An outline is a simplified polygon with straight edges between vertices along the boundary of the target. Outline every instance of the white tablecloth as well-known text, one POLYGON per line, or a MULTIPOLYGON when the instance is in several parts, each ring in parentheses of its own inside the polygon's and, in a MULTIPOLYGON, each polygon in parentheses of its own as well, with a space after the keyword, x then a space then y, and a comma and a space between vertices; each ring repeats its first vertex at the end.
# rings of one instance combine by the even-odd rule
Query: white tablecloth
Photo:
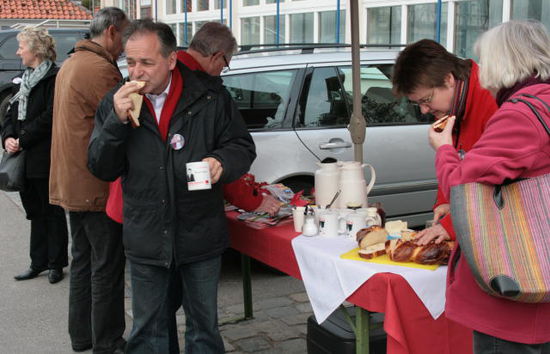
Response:
POLYGON ((342 303, 365 282, 376 273, 386 272, 398 274, 404 277, 426 307, 435 320, 444 312, 445 298, 445 286, 447 267, 442 265, 437 270, 428 270, 399 266, 385 265, 345 259, 339 257, 357 246, 356 240, 341 238, 305 237, 301 235, 292 240, 292 245, 300 270, 301 275, 317 321, 321 324, 342 303))

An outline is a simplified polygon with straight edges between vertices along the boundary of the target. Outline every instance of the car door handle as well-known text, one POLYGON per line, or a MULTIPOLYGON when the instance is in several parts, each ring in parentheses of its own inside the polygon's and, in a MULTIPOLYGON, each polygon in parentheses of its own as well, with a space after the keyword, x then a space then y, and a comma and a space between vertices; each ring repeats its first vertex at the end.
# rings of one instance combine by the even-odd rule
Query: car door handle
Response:
POLYGON ((345 148, 349 148, 353 145, 351 143, 347 142, 326 142, 328 143, 323 143, 319 144, 319 148, 323 150, 332 149, 345 148))

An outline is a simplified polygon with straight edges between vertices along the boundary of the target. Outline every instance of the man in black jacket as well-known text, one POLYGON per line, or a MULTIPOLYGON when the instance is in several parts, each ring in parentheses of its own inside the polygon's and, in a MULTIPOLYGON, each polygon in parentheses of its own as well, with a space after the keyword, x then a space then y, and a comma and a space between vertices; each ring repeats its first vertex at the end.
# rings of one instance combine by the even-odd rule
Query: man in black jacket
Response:
MULTIPOLYGON (((186 352, 224 353, 223 343, 217 327, 217 286, 221 263, 221 255, 229 243, 224 210, 222 184, 235 180, 247 171, 255 157, 254 144, 234 103, 219 78, 189 69, 176 60, 176 40, 169 26, 149 20, 138 20, 130 24, 124 38, 130 78, 146 82, 143 88, 132 82, 117 87, 104 98, 96 114, 96 123, 89 148, 89 169, 99 178, 111 181, 122 175, 124 210, 124 243, 126 254, 131 263, 134 323, 127 347, 128 353, 169 352, 168 327, 172 316, 168 296, 171 278, 178 279, 183 289, 182 302, 186 315, 186 352), (212 188, 198 191, 188 191, 186 162, 207 161, 210 167, 212 188), (135 91, 145 95, 140 115, 140 126, 135 128, 128 124, 128 111, 134 107, 129 95, 135 91), (184 143, 170 144, 175 139, 184 143)), ((226 66, 223 56, 230 58, 237 46, 232 34, 216 55, 220 67, 226 66)))

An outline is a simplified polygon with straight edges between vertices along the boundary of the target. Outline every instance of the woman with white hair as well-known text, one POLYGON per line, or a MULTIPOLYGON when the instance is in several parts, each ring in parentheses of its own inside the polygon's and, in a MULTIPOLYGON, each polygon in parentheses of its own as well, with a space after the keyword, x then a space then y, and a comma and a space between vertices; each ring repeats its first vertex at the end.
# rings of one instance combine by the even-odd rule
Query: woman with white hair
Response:
MULTIPOLYGON (((452 186, 473 182, 500 185, 506 180, 534 177, 550 173, 550 138, 544 127, 526 104, 507 102, 513 98, 521 97, 535 106, 546 124, 550 127, 550 113, 545 103, 550 105, 550 37, 543 24, 532 21, 510 21, 491 29, 482 35, 475 44, 480 60, 480 83, 496 97, 499 110, 488 120, 485 130, 478 141, 462 160, 453 147, 451 137, 454 121, 452 117, 441 134, 432 129, 429 133, 430 144, 436 151, 436 170, 439 183, 448 198, 452 186)), ((491 296, 478 286, 465 259, 455 251, 449 262, 445 312, 447 317, 474 330, 474 353, 550 353, 550 303, 523 303, 491 296)))
POLYGON ((14 153, 25 149, 26 169, 26 189, 20 192, 21 200, 27 217, 31 222, 30 249, 31 264, 29 269, 15 277, 16 281, 36 278, 42 271, 49 270, 49 282, 53 284, 63 280, 63 267, 68 266, 68 233, 65 213, 61 207, 49 204, 49 194, 48 187, 50 163, 50 152, 54 88, 58 68, 55 63, 56 56, 54 40, 44 28, 26 28, 17 35, 19 46, 16 54, 22 58, 22 63, 26 68, 22 76, 13 80, 16 84, 1 134, 3 145, 7 153, 14 153))

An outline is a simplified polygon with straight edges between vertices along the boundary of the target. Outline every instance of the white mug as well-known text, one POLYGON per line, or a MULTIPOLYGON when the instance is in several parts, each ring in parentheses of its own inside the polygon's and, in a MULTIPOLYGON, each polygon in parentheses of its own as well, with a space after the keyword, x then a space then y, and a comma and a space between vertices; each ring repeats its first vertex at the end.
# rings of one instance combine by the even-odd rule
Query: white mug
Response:
POLYGON ((210 170, 208 162, 204 161, 199 161, 197 162, 191 162, 186 164, 187 177, 188 189, 190 191, 211 189, 211 179, 210 170))
POLYGON ((357 232, 366 226, 366 219, 364 215, 360 213, 351 213, 347 215, 346 220, 346 225, 347 237, 355 239, 356 237, 357 232))
POLYGON ((327 210, 319 215, 319 234, 324 237, 328 237, 330 238, 334 237, 338 237, 339 233, 346 231, 341 229, 341 220, 343 220, 339 213, 331 210, 327 210))

